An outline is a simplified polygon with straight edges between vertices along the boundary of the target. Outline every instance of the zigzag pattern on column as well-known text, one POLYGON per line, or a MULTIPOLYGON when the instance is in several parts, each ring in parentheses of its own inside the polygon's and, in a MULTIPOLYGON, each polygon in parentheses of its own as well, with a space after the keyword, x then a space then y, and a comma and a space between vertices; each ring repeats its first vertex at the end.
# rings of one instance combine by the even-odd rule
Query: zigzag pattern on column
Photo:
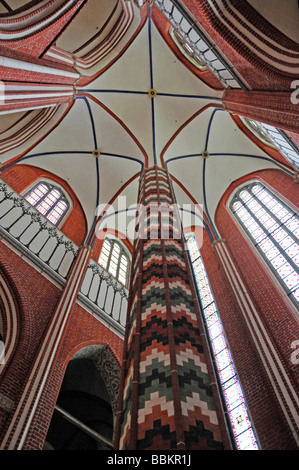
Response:
POLYGON ((123 396, 122 421, 120 444, 119 449, 161 450, 174 449, 223 449, 222 438, 212 395, 206 360, 202 347, 198 319, 190 286, 190 278, 184 252, 185 247, 180 232, 179 216, 173 206, 173 198, 167 172, 155 167, 145 171, 140 186, 139 203, 145 205, 145 220, 138 220, 137 227, 144 240, 136 240, 133 258, 131 296, 131 304, 127 329, 126 374, 123 396), (136 395, 136 367, 138 367, 138 394, 136 395), (168 232, 167 240, 162 236, 168 232), (133 381, 133 372, 135 368, 135 381, 133 381))

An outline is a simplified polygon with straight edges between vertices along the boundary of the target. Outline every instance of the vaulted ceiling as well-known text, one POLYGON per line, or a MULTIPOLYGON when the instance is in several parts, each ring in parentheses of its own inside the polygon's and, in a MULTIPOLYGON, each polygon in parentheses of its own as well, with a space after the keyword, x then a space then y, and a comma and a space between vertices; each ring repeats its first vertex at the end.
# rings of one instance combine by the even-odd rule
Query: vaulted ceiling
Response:
MULTIPOLYGON (((93 65, 91 82, 77 89, 77 98, 63 118, 47 135, 49 122, 34 136, 34 141, 21 146, 8 152, 1 159, 5 162, 22 151, 27 164, 39 167, 58 175, 72 187, 82 205, 90 228, 94 219, 96 208, 99 204, 106 204, 113 200, 116 208, 123 208, 125 195, 127 208, 136 204, 138 188, 138 177, 144 166, 165 165, 173 178, 173 185, 178 205, 197 203, 204 205, 207 213, 213 220, 219 200, 232 182, 246 174, 267 168, 277 168, 277 163, 243 132, 229 113, 221 108, 222 89, 217 90, 208 85, 192 72, 174 53, 158 30, 149 12, 139 33, 136 26, 142 23, 140 10, 134 7, 135 26, 130 26, 120 41, 127 41, 128 46, 124 51, 117 42, 111 50, 109 67, 107 58, 93 65), (100 149, 100 158, 95 158, 92 153, 94 149, 100 149), (152 88, 158 93, 154 98, 148 94, 152 88), (201 156, 204 151, 209 152, 208 159, 201 156), (131 43, 132 34, 137 34, 131 43)), ((115 0, 90 0, 57 42, 56 47, 83 57, 92 50, 93 41, 109 30, 109 21, 115 23, 120 3, 115 0)), ((23 115, 15 115, 2 118, 2 132, 23 115)), ((67 109, 66 105, 61 105, 60 118, 67 109)))

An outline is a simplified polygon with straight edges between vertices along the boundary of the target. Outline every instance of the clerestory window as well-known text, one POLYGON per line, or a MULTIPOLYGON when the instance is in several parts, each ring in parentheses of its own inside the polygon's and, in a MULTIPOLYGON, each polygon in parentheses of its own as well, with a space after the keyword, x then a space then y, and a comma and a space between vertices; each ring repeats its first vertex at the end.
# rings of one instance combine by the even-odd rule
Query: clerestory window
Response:
POLYGON ((61 189, 47 182, 40 182, 23 197, 53 224, 56 225, 60 222, 62 218, 66 213, 69 207, 69 204, 66 198, 61 189))
POLYGON ((239 117, 245 125, 260 141, 269 146, 273 148, 275 148, 275 147, 272 141, 271 141, 266 133, 257 122, 248 118, 243 117, 239 117))
POLYGON ((202 71, 207 69, 206 65, 199 57, 189 44, 187 43, 185 39, 178 31, 171 27, 170 30, 170 35, 173 41, 176 45, 180 51, 189 61, 191 63, 197 68, 202 71))
POLYGON ((114 277, 121 283, 126 286, 128 285, 129 265, 129 258, 121 244, 117 241, 113 239, 106 238, 103 244, 98 263, 114 277))
POLYGON ((299 306, 299 218, 297 213, 283 202, 261 183, 257 182, 252 182, 238 190, 231 203, 231 210, 239 222, 286 292, 289 297, 298 308, 299 306))
POLYGON ((192 265, 204 319, 217 368, 218 375, 234 438, 238 450, 257 450, 258 446, 249 416, 243 394, 226 340, 221 322, 205 268, 196 240, 194 236, 189 236, 187 242, 188 248, 192 265))
POLYGON ((251 132, 261 141, 269 146, 278 150, 293 167, 297 170, 299 169, 299 151, 297 147, 291 140, 283 130, 279 129, 267 124, 252 120, 247 118, 241 117, 242 121, 251 132))

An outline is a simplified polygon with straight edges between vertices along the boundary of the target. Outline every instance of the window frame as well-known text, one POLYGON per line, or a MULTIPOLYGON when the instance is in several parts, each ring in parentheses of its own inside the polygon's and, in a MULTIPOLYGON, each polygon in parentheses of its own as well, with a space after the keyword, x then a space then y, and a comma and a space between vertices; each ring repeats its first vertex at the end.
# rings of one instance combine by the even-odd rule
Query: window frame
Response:
POLYGON ((259 133, 252 124, 253 123, 254 123, 259 127, 256 121, 252 119, 241 116, 239 116, 242 122, 249 131, 263 144, 276 150, 278 150, 277 148, 265 134, 261 128, 259 133))
POLYGON ((27 203, 36 210, 40 214, 50 223, 55 227, 59 229, 63 225, 70 214, 71 210, 73 209, 73 205, 72 201, 70 197, 64 188, 58 183, 48 178, 40 178, 36 180, 21 193, 21 195, 27 203), (49 190, 39 201, 38 200, 34 206, 25 198, 41 184, 44 184, 51 187, 51 189, 57 189, 62 195, 55 203, 55 204, 50 207, 46 214, 42 214, 36 207, 50 192, 49 190), (48 219, 47 216, 60 200, 65 201, 67 205, 66 209, 62 215, 58 220, 56 224, 55 224, 48 219))
POLYGON ((221 318, 217 304, 202 255, 194 232, 185 234, 186 246, 193 276, 194 282, 203 319, 206 335, 215 367, 215 371, 227 419, 227 423, 231 431, 231 438, 238 450, 243 450, 240 438, 244 433, 251 431, 251 445, 256 448, 251 450, 259 450, 260 447, 255 429, 246 401, 230 349, 229 343, 225 333, 221 318), (242 431, 238 430, 233 419, 240 412, 243 417, 248 427, 242 431), (203 266, 198 268, 199 274, 203 274, 206 284, 206 295, 202 297, 202 287, 197 279, 196 266, 196 262, 203 266), (188 243, 190 238, 194 239, 199 256, 193 260, 188 243), (220 369, 221 358, 217 360, 216 355, 221 355, 226 348, 227 352, 226 359, 231 363, 220 369), (237 391, 239 403, 235 407, 231 407, 234 403, 233 398, 237 391), (216 336, 212 337, 212 330, 217 322, 219 326, 216 336), (224 348, 216 353, 217 344, 221 335, 220 344, 224 348), (227 370, 234 374, 225 377, 227 370), (229 399, 229 389, 234 389, 229 399), (205 306, 203 299, 207 297, 207 303, 205 306), (212 318, 209 326, 209 321, 214 315, 214 322, 212 318))
MULTIPOLYGON (((254 178, 240 184, 231 194, 227 201, 226 206, 232 219, 239 229, 243 236, 258 259, 265 267, 272 280, 284 297, 288 299, 290 305, 294 307, 296 313, 298 316, 299 303, 292 294, 291 290, 286 284, 275 268, 260 247, 258 243, 246 228, 238 217, 232 207, 239 192, 249 186, 254 186, 254 184, 258 184, 262 186, 274 196, 280 204, 299 218, 299 212, 292 202, 288 200, 280 194, 266 182, 257 178, 254 178)), ((290 257, 288 255, 284 250, 281 250, 277 247, 282 255, 285 256, 288 263, 290 257)), ((266 209, 272 218, 273 215, 267 207, 266 209)), ((267 235, 266 238, 273 242, 272 238, 267 235)), ((299 275, 299 266, 295 269, 299 275)), ((280 225, 283 229, 285 227, 280 221, 280 225)), ((292 235, 295 241, 296 243, 296 236, 292 235)), ((286 228, 287 233, 292 231, 286 228)), ((263 224, 259 224, 262 228, 263 224)), ((264 232, 268 229, 264 228, 264 232)), ((271 231, 275 232, 276 229, 271 231)), ((297 283, 297 289, 299 286, 297 283)))
POLYGON ((117 238, 106 236, 103 242, 97 263, 106 271, 118 282, 125 287, 128 288, 130 271, 130 267, 131 263, 130 256, 127 249, 117 238), (110 263, 113 252, 114 245, 116 245, 119 247, 120 251, 118 259, 116 271, 116 276, 109 271, 110 263), (119 276, 121 260, 122 256, 125 256, 127 260, 127 265, 126 278, 125 283, 119 280, 119 276), (104 247, 105 241, 108 241, 111 245, 110 251, 109 251, 107 263, 106 268, 100 263, 100 260, 102 253, 104 247))
POLYGON ((171 39, 180 52, 190 63, 200 71, 202 72, 208 70, 207 66, 204 62, 193 49, 188 43, 186 40, 183 44, 183 38, 182 36, 175 28, 171 26, 169 29, 169 35, 171 39), (187 45, 193 51, 191 52, 187 51, 185 45, 187 45))

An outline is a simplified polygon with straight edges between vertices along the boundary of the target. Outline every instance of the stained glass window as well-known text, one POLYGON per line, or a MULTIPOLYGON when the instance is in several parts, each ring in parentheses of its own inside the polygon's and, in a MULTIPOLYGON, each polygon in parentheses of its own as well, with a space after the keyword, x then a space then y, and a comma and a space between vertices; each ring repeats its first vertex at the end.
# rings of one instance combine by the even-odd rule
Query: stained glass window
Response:
POLYGON ((241 188, 234 197, 231 206, 233 212, 277 278, 286 291, 288 296, 298 308, 299 296, 299 219, 298 215, 263 185, 255 182, 241 188))
POLYGON ((295 169, 299 170, 299 152, 298 147, 283 130, 274 127, 267 124, 252 120, 247 118, 241 117, 241 119, 246 126, 263 142, 272 147, 277 149, 286 159, 289 162, 293 165, 295 169))
POLYGON ((176 30, 174 28, 170 28, 170 35, 172 39, 182 54, 196 67, 200 70, 206 70, 207 68, 206 64, 203 62, 192 48, 186 41, 184 37, 176 30))
POLYGON ((232 430, 238 450, 257 450, 258 446, 246 406, 242 391, 225 337, 222 325, 214 299, 207 276, 206 272, 195 237, 193 236, 188 238, 187 243, 193 268, 205 322, 207 328, 212 349, 215 359, 215 361, 232 430))
POLYGON ((264 130, 263 130, 257 122, 248 118, 242 117, 240 117, 240 118, 249 130, 260 140, 267 145, 272 147, 274 148, 275 147, 264 130))
POLYGON ((42 214, 51 222, 55 225, 60 221, 65 214, 69 207, 67 200, 63 194, 61 190, 47 182, 41 182, 33 188, 30 192, 25 195, 25 199, 42 214))
POLYGON ((128 257, 120 243, 112 239, 106 238, 103 244, 101 252, 99 259, 99 264, 121 283, 127 287, 128 281, 129 265, 129 261, 128 257))

